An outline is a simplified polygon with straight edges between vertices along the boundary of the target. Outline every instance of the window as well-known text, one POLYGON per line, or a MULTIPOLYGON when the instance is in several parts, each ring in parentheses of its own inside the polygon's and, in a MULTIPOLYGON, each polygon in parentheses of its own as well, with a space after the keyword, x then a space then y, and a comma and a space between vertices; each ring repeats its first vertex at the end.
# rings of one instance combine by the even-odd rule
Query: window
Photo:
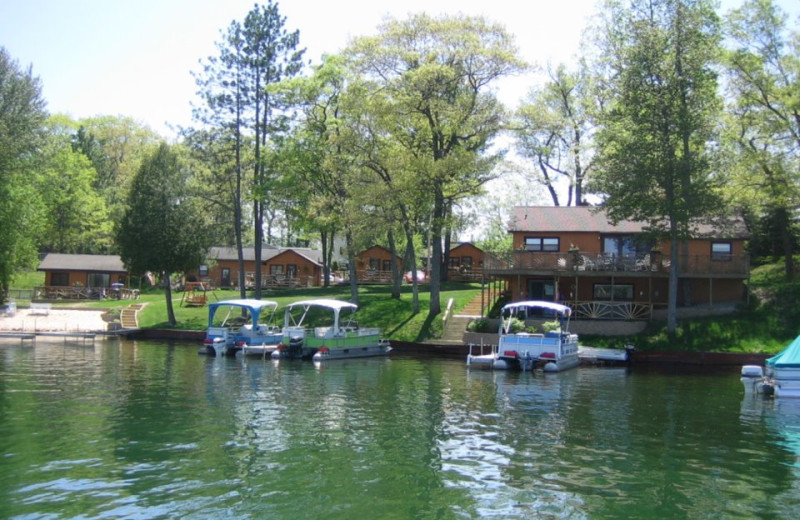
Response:
POLYGON ((459 267, 460 266, 459 261, 460 261, 459 257, 456 257, 453 256, 449 257, 449 267, 455 269, 459 267))
POLYGON ((603 253, 619 256, 638 256, 646 254, 651 248, 652 244, 640 238, 630 235, 609 235, 603 237, 603 253))
POLYGON ((621 284, 617 285, 607 284, 594 284, 593 298, 596 300, 617 301, 632 301, 634 298, 634 286, 631 284, 621 284))
POLYGON ((732 244, 729 242, 713 242, 711 246, 711 259, 715 261, 730 261, 732 257, 732 244))
POLYGON ((553 252, 558 252, 560 249, 559 238, 553 237, 525 237, 525 249, 528 251, 553 252))
POLYGON ((270 265, 269 270, 269 274, 274 276, 277 275, 282 275, 284 271, 283 270, 284 266, 282 265, 270 265))
POLYGON ((200 265, 198 271, 199 276, 203 277, 207 277, 208 275, 208 269, 207 265, 200 265))
POLYGON ((390 271, 391 271, 391 260, 383 260, 382 266, 382 270, 387 272, 390 271))
POLYGON ((297 265, 293 264, 289 264, 288 266, 287 264, 287 276, 290 278, 296 278, 297 276, 297 272, 298 270, 297 265))
POLYGON ((461 266, 464 266, 466 270, 471 270, 472 266, 472 257, 468 256, 464 256, 462 257, 461 258, 461 266))
POLYGON ((89 273, 87 286, 90 287, 101 288, 110 286, 110 275, 106 273, 89 273))
POLYGON ((68 273, 62 272, 52 272, 51 275, 50 282, 51 286, 69 286, 69 277, 68 273))
POLYGON ((380 259, 378 258, 370 258, 369 261, 369 269, 372 270, 378 270, 380 266, 380 259))

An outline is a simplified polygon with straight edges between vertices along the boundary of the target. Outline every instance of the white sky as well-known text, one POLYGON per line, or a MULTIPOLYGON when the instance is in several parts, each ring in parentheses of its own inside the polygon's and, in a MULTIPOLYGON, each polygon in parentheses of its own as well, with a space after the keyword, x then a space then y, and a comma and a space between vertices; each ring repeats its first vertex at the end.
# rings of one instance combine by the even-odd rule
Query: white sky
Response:
MULTIPOLYGON (((43 93, 51 113, 65 113, 77 119, 99 115, 124 115, 146 124, 166 137, 174 137, 167 124, 186 126, 191 123, 190 104, 197 90, 190 72, 200 70, 199 60, 216 54, 215 44, 232 20, 242 20, 256 0, 0 0, 0 44, 24 68, 30 66, 43 83, 43 93)), ((505 26, 515 37, 524 60, 543 66, 570 61, 576 54, 587 17, 594 12, 596 0, 403 0, 396 2, 376 0, 282 0, 278 2, 288 30, 299 29, 301 46, 307 48, 306 58, 317 64, 322 54, 339 52, 353 37, 372 34, 385 15, 403 19, 410 13, 427 12, 432 15, 447 13, 480 14, 505 26)), ((502 84, 501 100, 512 106, 534 84, 535 78, 529 77, 502 84)), ((795 14, 800 13, 800 0, 780 0, 781 4, 795 14)), ((724 9, 739 5, 742 0, 723 0, 724 9)))

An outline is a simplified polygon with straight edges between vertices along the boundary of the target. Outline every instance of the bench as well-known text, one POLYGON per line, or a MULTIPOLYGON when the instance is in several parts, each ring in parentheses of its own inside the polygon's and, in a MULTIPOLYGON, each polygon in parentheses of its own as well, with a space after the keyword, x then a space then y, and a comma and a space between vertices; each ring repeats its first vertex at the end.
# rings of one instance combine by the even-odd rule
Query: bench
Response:
POLYGON ((30 314, 41 315, 49 315, 52 305, 51 303, 30 303, 30 314))

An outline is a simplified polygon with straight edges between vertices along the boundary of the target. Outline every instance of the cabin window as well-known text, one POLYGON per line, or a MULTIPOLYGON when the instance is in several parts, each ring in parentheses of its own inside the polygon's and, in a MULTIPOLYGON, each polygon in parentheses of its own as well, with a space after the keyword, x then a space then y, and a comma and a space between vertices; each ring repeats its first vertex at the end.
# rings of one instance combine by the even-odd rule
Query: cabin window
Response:
POLYGON ((90 273, 88 276, 88 287, 110 287, 110 275, 106 273, 90 273))
POLYGON ((469 271, 472 267, 472 257, 468 256, 462 256, 460 262, 461 260, 461 266, 464 266, 469 271))
POLYGON ((198 271, 199 276, 203 277, 207 277, 208 275, 208 269, 207 265, 200 265, 198 271))
POLYGON ((270 265, 269 271, 270 275, 276 276, 277 275, 282 275, 284 272, 284 267, 281 263, 280 265, 270 265))
POLYGON ((378 258, 370 258, 369 261, 369 269, 372 270, 379 270, 380 266, 380 259, 378 258))
POLYGON ((52 272, 50 278, 50 286, 62 286, 64 287, 69 285, 69 274, 65 272, 52 272))
POLYGON ((460 259, 461 258, 453 256, 449 257, 449 267, 454 269, 459 267, 460 265, 460 259))
POLYGON ((291 264, 287 265, 287 276, 290 278, 295 278, 297 277, 298 267, 296 264, 291 264))
POLYGON ((391 271, 391 260, 383 260, 382 266, 382 270, 385 271, 391 271))
POLYGON ((729 242, 713 242, 711 246, 711 259, 715 261, 730 261, 732 257, 732 244, 729 242))
POLYGON ((558 252, 560 248, 559 238, 555 237, 525 237, 525 248, 527 251, 542 252, 558 252))
POLYGON ((652 243, 639 237, 631 235, 607 235, 603 237, 603 253, 618 256, 641 256, 647 253, 652 247, 652 243))
POLYGON ((634 298, 634 286, 631 284, 595 284, 593 292, 593 300, 612 301, 632 301, 634 298))

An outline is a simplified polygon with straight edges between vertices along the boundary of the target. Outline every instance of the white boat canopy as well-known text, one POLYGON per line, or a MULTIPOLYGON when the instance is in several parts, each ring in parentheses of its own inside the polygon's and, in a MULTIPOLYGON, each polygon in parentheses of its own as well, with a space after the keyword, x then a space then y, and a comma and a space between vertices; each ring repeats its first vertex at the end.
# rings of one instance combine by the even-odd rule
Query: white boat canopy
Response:
POLYGON ((338 312, 346 308, 355 310, 359 307, 352 303, 344 301, 332 299, 313 299, 311 300, 306 300, 293 302, 287 305, 287 307, 307 307, 311 306, 326 307, 338 312))
POLYGON ((571 307, 553 302, 536 300, 532 300, 530 301, 525 301, 515 302, 507 304, 503 307, 502 312, 516 310, 526 308, 539 308, 554 311, 566 317, 571 316, 571 307))
POLYGON ((232 308, 240 308, 247 309, 251 316, 254 325, 259 323, 263 311, 268 308, 273 314, 278 306, 277 302, 269 300, 243 299, 233 299, 210 303, 209 308, 208 322, 210 327, 213 322, 215 314, 220 308, 228 308, 229 316, 232 308))

